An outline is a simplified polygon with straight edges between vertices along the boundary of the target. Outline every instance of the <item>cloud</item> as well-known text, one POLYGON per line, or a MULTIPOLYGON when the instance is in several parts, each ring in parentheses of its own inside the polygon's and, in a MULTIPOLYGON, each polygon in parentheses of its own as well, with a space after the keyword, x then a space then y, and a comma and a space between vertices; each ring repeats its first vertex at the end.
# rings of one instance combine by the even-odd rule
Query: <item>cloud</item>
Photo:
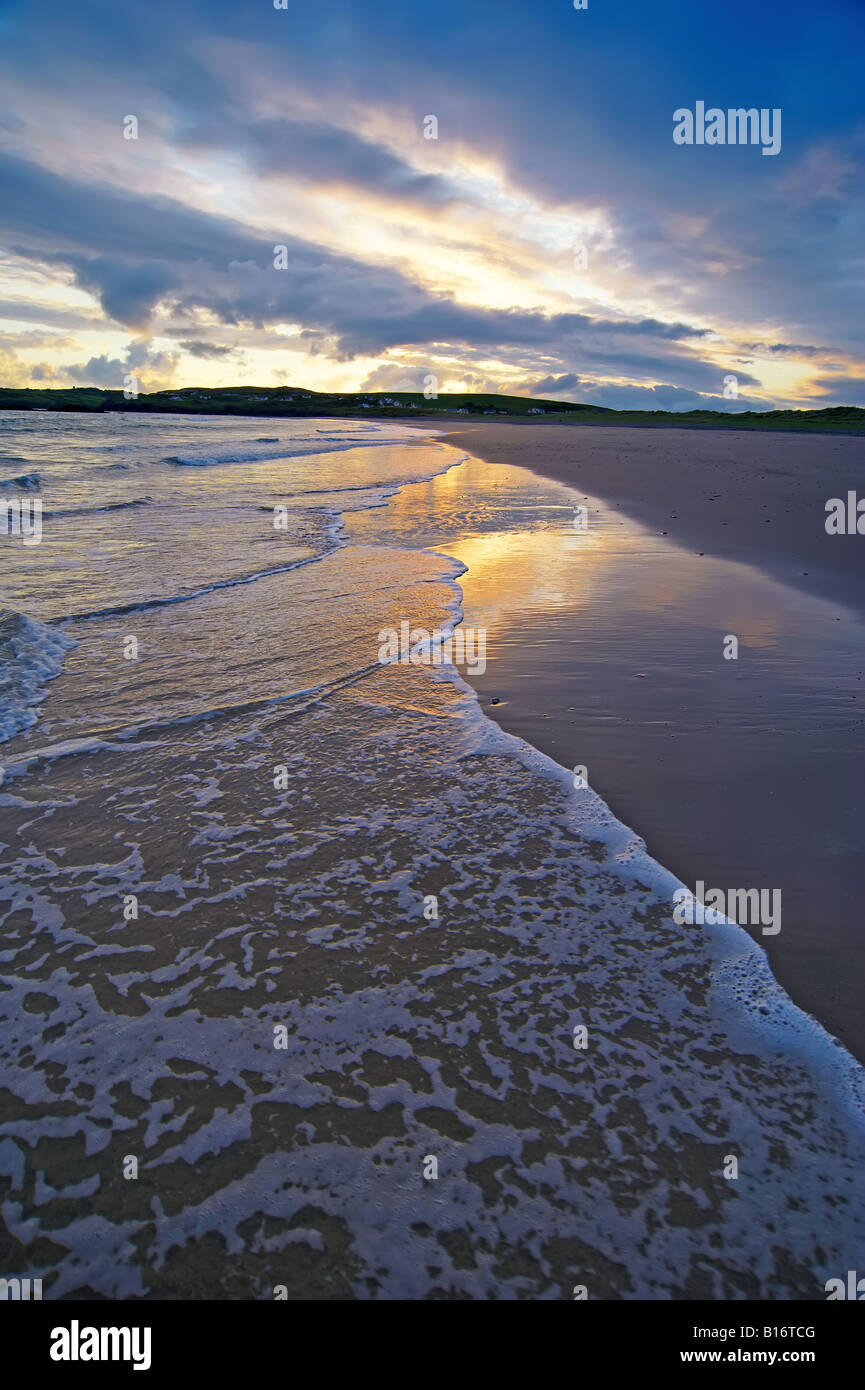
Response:
POLYGON ((3 347, 8 350, 22 350, 26 351, 42 348, 62 349, 72 347, 75 341, 71 336, 58 333, 47 333, 36 330, 14 332, 7 332, 3 333, 3 347))
POLYGON ((68 364, 58 370, 58 376, 83 385, 103 387, 118 390, 126 388, 129 376, 135 376, 141 390, 156 390, 172 384, 178 361, 178 354, 153 351, 149 344, 138 341, 129 344, 124 358, 110 358, 106 355, 93 357, 83 364, 68 364))
POLYGON ((206 359, 220 359, 231 355, 237 350, 234 348, 196 340, 184 340, 179 342, 179 347, 191 355, 206 359))
POLYGON ((453 184, 438 175, 422 173, 386 148, 350 130, 319 120, 300 120, 284 117, 265 121, 243 122, 221 114, 203 118, 198 126, 178 130, 178 142, 187 148, 228 150, 241 154, 259 175, 285 174, 320 187, 345 187, 404 203, 417 202, 438 210, 461 198, 453 184))
POLYGON ((579 388, 579 379, 573 372, 556 376, 548 376, 532 384, 528 389, 528 394, 535 396, 547 396, 569 391, 573 391, 579 388))
POLYGON ((584 401, 622 410, 665 411, 685 411, 695 409, 732 412, 766 408, 764 403, 741 396, 735 399, 709 395, 686 389, 667 383, 646 387, 599 382, 588 385, 584 383, 580 395, 584 401))
POLYGON ((104 327, 104 319, 101 315, 75 310, 64 309, 50 303, 13 298, 14 299, 0 299, 0 319, 19 322, 34 322, 44 326, 55 326, 77 328, 92 331, 104 327))
POLYGON ((840 376, 817 376, 808 383, 809 392, 815 399, 815 403, 818 407, 823 406, 844 405, 865 407, 865 377, 840 376))
POLYGON ((753 342, 751 343, 739 343, 737 346, 739 350, 760 355, 770 355, 788 357, 799 359, 825 356, 829 349, 805 344, 777 343, 765 343, 753 342))
POLYGON ((0 214, 0 225, 19 253, 72 269, 79 285, 99 296, 106 315, 133 328, 145 327, 160 303, 175 311, 207 310, 229 325, 296 322, 333 336, 341 360, 398 347, 440 344, 462 344, 491 349, 519 346, 563 353, 583 338, 652 340, 659 344, 706 338, 709 330, 650 317, 602 319, 583 314, 488 308, 461 304, 450 295, 430 293, 400 272, 329 252, 297 238, 273 240, 226 218, 200 212, 163 197, 152 199, 98 185, 80 185, 9 155, 1 155, 0 174, 5 194, 0 214), (274 269, 275 245, 284 246, 285 268, 274 269))
MULTIPOLYGON (((305 12, 302 26, 268 4, 239 7, 230 0, 191 0, 172 11, 168 45, 164 7, 43 0, 37 11, 14 5, 4 37, 9 142, 24 158, 3 161, 0 230, 7 254, 27 261, 20 279, 67 279, 98 298, 111 325, 153 332, 153 316, 187 316, 203 327, 164 330, 202 344, 215 320, 230 326, 239 348, 284 340, 283 325, 300 325, 312 370, 395 352, 447 359, 464 375, 610 381, 610 390, 715 394, 732 350, 780 359, 861 361, 865 149, 857 69, 865 27, 862 6, 828 0, 818 25, 808 0, 790 0, 783 29, 748 0, 695 10, 690 0, 668 0, 662 27, 640 0, 624 0, 586 15, 518 0, 441 1, 434 24, 402 0, 380 0, 374 25, 360 0, 342 0, 305 12), (719 104, 784 105, 784 146, 776 161, 747 148, 681 150, 672 143, 672 111, 700 95, 719 104), (567 222, 596 211, 604 233, 587 237, 600 309, 550 276, 567 222), (511 301, 471 282, 471 272, 449 275, 449 251, 521 282, 511 301), (142 140, 134 149, 117 144, 121 110, 142 115, 142 140), (832 71, 832 83, 798 83, 790 101, 790 73, 832 71), (368 243, 345 234, 359 208, 367 213, 368 243), (289 269, 274 274, 270 257, 276 241, 289 246, 289 269), (439 141, 423 142, 420 124, 428 111, 439 116, 439 141), (391 239, 379 242, 367 200, 391 239), (89 122, 85 140, 64 109, 89 122), (434 252, 427 270, 419 228, 434 252), (723 41, 745 31, 747 45, 723 41)), ((92 329, 99 320, 63 306, 16 304, 22 321, 92 329)), ((98 363, 121 362, 111 341, 98 363)))

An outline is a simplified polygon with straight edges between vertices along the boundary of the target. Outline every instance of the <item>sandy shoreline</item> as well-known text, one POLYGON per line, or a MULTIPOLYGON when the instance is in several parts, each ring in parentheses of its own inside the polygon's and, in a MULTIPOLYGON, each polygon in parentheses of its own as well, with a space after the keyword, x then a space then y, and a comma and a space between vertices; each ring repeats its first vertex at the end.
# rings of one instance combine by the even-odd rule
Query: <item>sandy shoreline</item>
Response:
MULTIPOLYGON (((558 611, 530 597, 520 604, 506 581, 508 622, 485 674, 471 680, 486 715, 563 765, 592 762, 594 783, 618 817, 645 838, 654 857, 684 880, 782 887, 786 927, 777 939, 757 936, 785 990, 864 1060, 865 1038, 859 1003, 865 956, 858 926, 858 852, 855 838, 860 812, 863 671, 859 671, 865 592, 861 538, 825 534, 825 500, 863 486, 865 446, 862 441, 681 431, 595 430, 588 434, 568 425, 471 424, 443 439, 500 468, 521 467, 587 495, 591 516, 599 500, 646 538, 622 554, 592 606, 593 639, 586 645, 585 610, 558 611), (711 655, 721 632, 744 634, 747 659, 737 672, 711 655), (618 584, 634 588, 629 609, 610 606, 618 584), (631 665, 649 678, 634 680, 631 665)), ((479 624, 471 552, 452 551, 470 567, 462 582, 466 624, 479 624)), ((577 601, 585 582, 576 574, 558 584, 577 601)))
MULTIPOLYGON (((775 434, 746 431, 706 431, 594 426, 589 432, 575 425, 526 422, 471 423, 440 436, 443 441, 462 447, 488 462, 520 466, 585 491, 619 508, 655 531, 694 551, 751 564, 787 583, 865 611, 865 546, 859 536, 828 536, 825 530, 826 502, 831 497, 845 497, 849 489, 865 493, 865 440, 852 436, 775 434)), ((412 422, 429 429, 434 420, 412 422)))
MULTIPOLYGON (((44 1280, 45 1297, 272 1300, 278 1287, 294 1299, 569 1299, 579 1284, 591 1299, 822 1299, 827 1280, 855 1268, 864 1242, 862 1072, 794 1008, 744 934, 674 920, 672 859, 640 844, 659 807, 723 840, 712 818, 658 785, 644 723, 665 679, 681 709, 680 673, 712 683, 725 714, 750 667, 693 655, 711 622, 696 591, 728 597, 720 563, 665 544, 597 501, 582 536, 571 525, 574 488, 426 443, 308 453, 310 438, 247 441, 234 425, 116 425, 89 477, 90 517, 64 516, 62 463, 45 465, 45 490, 59 513, 38 554, 43 571, 18 579, 24 631, 36 644, 59 618, 74 646, 46 690, 37 721, 5 745, 0 919, 6 956, 0 1030, 5 1092, 0 1167, 11 1272, 44 1280), (454 611, 461 583, 466 626, 490 626, 490 669, 523 680, 532 727, 524 743, 505 736, 464 685, 425 665, 381 663, 381 629, 409 619, 430 631, 454 611), (603 779, 605 749, 595 742, 588 786, 575 789, 564 740, 589 738, 592 709, 616 690, 633 699, 634 759, 652 800, 623 825, 603 779), (293 530, 275 530, 271 503, 292 489, 293 530), (603 660, 612 639, 645 682, 603 660), (563 715, 545 760, 543 709, 563 715)), ((716 790, 707 702, 693 685, 699 770, 686 750, 686 778, 716 790)), ((806 595, 782 590, 806 615, 795 650, 838 683, 836 653, 821 662, 806 595)), ((841 979, 854 981, 860 957, 825 936, 816 945, 841 979)), ((800 779, 796 742, 767 750, 772 770, 800 779)), ((841 748, 853 795, 865 777, 861 738, 841 748)), ((88 459, 91 423, 76 421, 60 454, 88 459)), ((616 757, 629 712, 601 708, 616 757)), ((734 874, 700 859, 711 883, 757 883, 734 874)), ((733 796, 755 805, 753 759, 733 796)), ((654 726, 685 743, 677 716, 654 726)), ((834 914, 855 936, 858 910, 834 914)), ((797 812, 800 787, 778 799, 797 812)))

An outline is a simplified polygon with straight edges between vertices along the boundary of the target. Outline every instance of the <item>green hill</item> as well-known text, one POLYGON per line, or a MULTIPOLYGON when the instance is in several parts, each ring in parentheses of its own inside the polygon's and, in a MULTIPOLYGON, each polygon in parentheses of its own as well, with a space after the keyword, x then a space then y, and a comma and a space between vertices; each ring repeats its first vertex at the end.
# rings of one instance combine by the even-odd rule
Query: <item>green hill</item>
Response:
POLYGON ((527 417, 584 424, 631 425, 678 427, 836 430, 847 432, 865 432, 865 408, 842 406, 817 410, 717 411, 701 409, 684 412, 650 411, 619 411, 588 404, 492 394, 442 394, 428 401, 422 393, 404 392, 327 393, 292 387, 242 387, 222 388, 186 388, 140 394, 136 399, 125 400, 123 391, 86 387, 56 389, 0 388, 0 409, 42 410, 95 413, 118 411, 133 413, 160 413, 286 417, 380 417, 509 418, 527 417))

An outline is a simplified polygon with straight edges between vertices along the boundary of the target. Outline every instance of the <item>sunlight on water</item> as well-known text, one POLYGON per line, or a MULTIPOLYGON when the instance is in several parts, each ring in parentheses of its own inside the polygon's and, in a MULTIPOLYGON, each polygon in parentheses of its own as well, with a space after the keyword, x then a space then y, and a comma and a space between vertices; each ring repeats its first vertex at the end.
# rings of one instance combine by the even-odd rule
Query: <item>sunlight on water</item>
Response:
MULTIPOLYGON (((732 679, 706 635, 714 613, 693 561, 591 506, 588 531, 575 533, 569 492, 517 469, 489 469, 417 432, 310 421, 263 428, 260 421, 1 418, 10 476, 36 470, 46 506, 44 541, 28 551, 5 542, 0 653, 3 727, 0 1046, 6 1100, 0 1121, 0 1166, 6 1227, 51 1295, 172 1297, 179 1286, 217 1297, 271 1297, 275 1266, 311 1297, 562 1297, 574 1278, 572 1248, 597 1297, 681 1297, 698 1285, 708 1297, 768 1296, 778 1287, 807 1298, 862 1248, 865 1222, 852 1197, 865 1154, 862 1072, 777 986, 762 954, 736 926, 683 927, 670 917, 676 881, 590 787, 489 720, 458 672, 419 663, 381 664, 381 631, 403 624, 431 631, 454 620, 465 587, 465 625, 490 628, 482 700, 493 686, 536 724, 566 696, 583 720, 573 733, 599 750, 583 761, 606 767, 598 730, 620 734, 623 716, 605 683, 611 670, 634 691, 633 718, 665 725, 671 694, 711 690, 732 679), (720 1174, 721 1145, 759 1155, 759 1184, 746 1173, 735 1194, 720 1174), (435 1155, 460 1201, 438 1203, 417 1173, 423 1155, 435 1155), (649 657, 652 640, 676 656, 664 687, 649 657), (645 644, 646 680, 625 665, 636 633, 645 644), (779 1235, 777 1214, 792 1199, 800 1219, 779 1235), (706 1215, 682 1225, 682 1201, 706 1215), (121 1176, 130 1154, 139 1166, 135 1183, 121 1176), (818 1200, 826 1183, 839 1202, 827 1210, 818 1200)), ((742 573, 726 588, 752 659, 790 662, 796 617, 742 573)))

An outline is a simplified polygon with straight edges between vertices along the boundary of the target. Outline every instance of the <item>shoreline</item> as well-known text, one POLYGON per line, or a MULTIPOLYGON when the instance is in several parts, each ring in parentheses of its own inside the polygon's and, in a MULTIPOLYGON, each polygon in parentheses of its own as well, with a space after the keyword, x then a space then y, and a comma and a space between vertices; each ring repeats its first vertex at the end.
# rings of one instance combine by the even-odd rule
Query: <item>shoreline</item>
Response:
MULTIPOLYGON (((542 561, 512 538, 507 568, 491 563, 480 537, 431 542, 466 567, 461 579, 463 621, 468 628, 486 627, 494 655, 483 674, 467 677, 487 718, 566 769, 577 762, 591 766, 590 782, 619 821, 645 840, 651 856, 684 883, 705 882, 784 888, 786 927, 780 940, 749 932, 768 955, 772 971, 789 997, 864 1062, 865 1037, 859 1021, 855 986, 865 963, 857 938, 857 878, 849 841, 859 817, 856 786, 865 770, 859 757, 863 628, 853 573, 815 573, 811 592, 780 582, 798 537, 783 532, 788 554, 768 565, 726 543, 728 527, 716 526, 716 557, 707 543, 701 557, 678 536, 654 534, 635 505, 606 505, 589 495, 590 533, 598 539, 574 569, 564 567, 555 545, 542 561), (744 644, 742 664, 720 661, 720 634, 737 630, 744 644), (802 800, 804 748, 813 755, 802 800), (542 599, 545 586, 558 596, 551 605, 542 599)), ((513 469, 584 496, 582 480, 550 478, 550 468, 534 460, 499 462, 501 482, 469 431, 439 441, 471 453, 470 471, 487 473, 486 494, 505 507, 513 469)), ((496 438, 482 442, 488 459, 495 451, 496 438)), ((754 499, 739 485, 739 501, 754 499)))
MULTIPOLYGON (((487 463, 520 466, 544 478, 570 486, 619 509, 653 532, 690 551, 747 564, 813 597, 827 597, 865 615, 865 545, 855 546, 859 536, 828 536, 825 531, 826 501, 858 488, 865 492, 865 440, 858 448, 854 437, 816 437, 767 432, 756 446, 766 456, 756 469, 743 463, 737 443, 743 431, 709 429, 696 447, 692 428, 655 427, 641 442, 630 426, 603 426, 605 437, 579 440, 566 425, 530 424, 531 436, 520 422, 474 424, 439 434, 440 441, 464 448, 487 463), (617 438, 621 429, 630 431, 626 439, 617 438)), ((748 452, 755 450, 754 433, 748 430, 748 452)), ((412 421, 417 427, 430 428, 434 420, 412 421)))
MULTIPOLYGON (((428 400, 418 392, 396 392, 395 398, 379 398, 364 392, 312 392, 296 387, 294 396, 243 396, 239 391, 285 391, 293 388, 208 388, 206 397, 197 388, 188 396, 167 396, 167 392, 144 393, 133 400, 122 400, 122 393, 92 386, 51 388, 34 393, 51 399, 21 400, 21 392, 0 385, 0 410, 102 417, 118 414, 204 418, 219 420, 367 420, 380 423, 393 420, 415 425, 428 416, 428 400), (210 409, 200 409, 206 401, 210 409)), ((648 411, 611 409, 579 402, 555 402, 543 397, 454 394, 430 416, 437 427, 448 424, 462 425, 463 415, 483 426, 492 415, 509 424, 542 425, 537 415, 544 416, 544 424, 589 425, 627 430, 671 430, 746 431, 760 434, 837 435, 865 438, 865 410, 858 406, 833 406, 826 409, 648 411), (854 412, 854 420, 839 418, 854 412)))
MULTIPOLYGON (((554 617, 599 639, 623 613, 625 638, 650 626, 629 602, 637 560, 622 513, 597 514, 582 538, 571 524, 574 489, 425 440, 376 449, 267 457, 234 469, 235 433, 222 426, 197 438, 134 440, 118 429, 105 459, 128 498, 148 489, 162 513, 93 512, 93 538, 118 544, 121 568, 94 574, 94 590, 139 594, 143 533, 161 538, 145 576, 170 574, 168 601, 67 626, 78 647, 43 701, 39 726, 57 754, 4 786, 9 966, 1 1042, 11 1104, 7 1138, 21 1150, 23 1175, 7 1205, 21 1269, 44 1279, 48 1297, 270 1297, 275 1284, 310 1298, 568 1298, 578 1277, 593 1299, 819 1298, 836 1271, 854 1267, 865 1229, 856 1180, 863 1163, 862 1070, 768 970, 764 954, 732 925, 696 930, 670 916, 678 877, 595 783, 575 789, 565 760, 501 726, 464 680, 417 665, 380 664, 381 627, 409 617, 429 630, 460 603, 466 624, 483 623, 490 599, 504 640, 530 586, 554 617), (316 541, 318 562, 250 577, 251 564, 316 541), (269 503, 290 490, 299 518, 286 536, 272 527, 269 503), (341 513, 341 548, 325 547, 321 507, 341 513), (177 604, 179 590, 231 572, 231 581, 177 604), (82 741, 94 718, 133 736, 82 741), (163 466, 167 455, 208 460, 209 474, 163 466), (92 1187, 94 1152, 105 1153, 115 1180, 92 1187), (722 1173, 729 1152, 747 1158, 738 1189, 722 1173), (469 617, 464 592, 487 576, 480 609, 469 617), (189 517, 214 545, 189 550, 189 517), (121 1179, 126 1154, 141 1162, 139 1182, 121 1179), (140 645, 137 663, 121 654, 131 632, 140 645)), ((545 678, 556 702, 587 706, 548 664, 567 644, 523 649, 531 699, 545 678)), ((709 576, 700 560, 652 542, 645 561, 709 576)), ((605 690, 600 651, 572 647, 588 687, 605 690)), ((77 513, 45 536, 44 567, 80 525, 77 513)), ((49 490, 64 487, 64 459, 47 465, 49 490)), ((103 502, 105 472, 92 469, 90 500, 103 502)), ((75 575, 67 571, 63 603, 77 612, 75 575)), ((83 583, 92 550, 79 550, 83 583)))

